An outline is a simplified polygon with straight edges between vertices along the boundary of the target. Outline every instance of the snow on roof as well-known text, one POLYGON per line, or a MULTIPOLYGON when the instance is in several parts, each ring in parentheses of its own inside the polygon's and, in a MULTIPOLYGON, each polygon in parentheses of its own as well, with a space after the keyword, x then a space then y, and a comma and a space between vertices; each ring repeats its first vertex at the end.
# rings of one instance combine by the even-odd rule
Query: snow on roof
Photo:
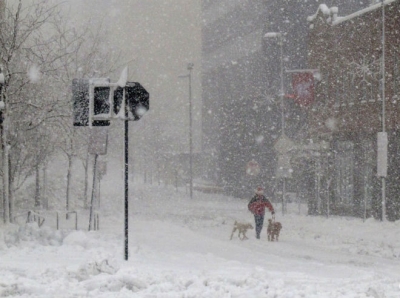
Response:
POLYGON ((307 17, 307 21, 310 22, 314 21, 315 17, 316 18, 320 11, 325 15, 329 17, 331 15, 331 11, 327 5, 325 4, 320 4, 317 11, 314 15, 307 17))
MULTIPOLYGON (((362 15, 366 13, 377 9, 381 7, 382 5, 382 3, 378 3, 371 5, 364 9, 358 11, 347 16, 343 17, 337 17, 337 19, 332 22, 332 25, 336 25, 362 15)), ((399 1, 397 0, 385 0, 383 5, 387 5, 396 1, 399 1)))
MULTIPOLYGON (((307 21, 312 23, 321 11, 327 18, 326 19, 327 23, 331 23, 332 25, 336 25, 362 15, 368 12, 373 11, 381 7, 382 6, 382 2, 378 2, 378 3, 370 5, 369 7, 363 9, 349 15, 343 17, 339 17, 337 16, 338 12, 338 7, 334 7, 328 8, 328 6, 324 4, 320 4, 317 11, 314 15, 307 17, 307 21)), ((384 0, 384 5, 387 5, 397 1, 399 0, 384 0)), ((312 24, 311 27, 313 27, 312 24)))

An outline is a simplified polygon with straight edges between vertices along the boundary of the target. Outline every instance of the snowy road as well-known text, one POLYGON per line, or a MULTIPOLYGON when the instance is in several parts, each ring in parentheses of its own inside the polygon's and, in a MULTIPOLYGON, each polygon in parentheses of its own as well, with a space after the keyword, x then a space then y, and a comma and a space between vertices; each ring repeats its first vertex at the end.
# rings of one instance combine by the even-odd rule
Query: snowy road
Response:
MULTIPOLYGON (((366 247, 361 255, 358 250, 354 251, 353 243, 361 240, 355 238, 358 232, 350 230, 350 238, 331 239, 333 229, 343 230, 345 238, 349 233, 349 229, 343 220, 329 220, 321 219, 338 225, 327 230, 328 235, 323 235, 323 230, 318 226, 312 226, 317 233, 310 240, 298 238, 304 231, 300 221, 305 219, 296 215, 277 216, 284 226, 280 243, 266 241, 266 229, 261 240, 255 239, 253 230, 249 232, 250 239, 244 242, 237 239, 229 240, 234 219, 242 219, 252 222, 252 217, 246 210, 247 201, 239 200, 226 201, 209 198, 205 201, 191 202, 173 200, 159 204, 160 210, 155 203, 144 200, 137 201, 137 209, 145 211, 145 218, 162 218, 162 220, 150 221, 146 224, 153 234, 150 239, 146 231, 138 230, 136 242, 140 243, 148 241, 154 243, 162 240, 162 251, 174 252, 177 256, 171 266, 175 267, 177 263, 187 268, 187 264, 195 263, 191 266, 199 270, 210 270, 210 263, 217 272, 229 271, 256 270, 267 271, 270 279, 277 279, 279 285, 283 280, 285 287, 291 287, 295 296, 311 284, 319 288, 319 294, 329 297, 356 297, 362 294, 373 297, 400 297, 400 263, 398 258, 385 258, 381 256, 367 255, 370 248, 366 247), (315 240, 324 237, 330 240, 322 244, 315 240), (392 295, 383 289, 384 284, 393 290, 392 295), (353 291, 358 288, 362 289, 356 295, 353 291), (204 255, 208 261, 204 263, 204 255), (171 219, 175 225, 171 226, 171 219), (169 234, 175 230, 174 235, 169 234), (197 253, 197 257, 192 256, 197 253)), ((289 292, 280 297, 291 297, 289 292)), ((304 296, 308 297, 315 294, 309 293, 304 296)), ((138 214, 139 219, 144 214, 138 214)))
MULTIPOLYGON (((359 219, 310 217, 298 213, 296 205, 285 217, 277 213, 277 218, 283 225, 280 242, 271 243, 266 240, 266 229, 262 230, 262 240, 255 239, 253 230, 248 232, 249 240, 241 241, 236 237, 229 241, 234 220, 253 222, 252 216, 247 210, 247 201, 220 196, 214 196, 197 193, 192 201, 185 193, 161 187, 137 185, 130 203, 129 261, 123 261, 123 215, 121 205, 111 200, 103 207, 100 231, 90 233, 83 230, 58 232, 48 227, 39 229, 32 225, 17 231, 1 228, 4 241, 0 248, 0 297, 216 297, 386 297, 400 297, 400 264, 399 223, 382 223, 371 220, 364 223, 359 219)), ((81 220, 81 227, 88 225, 81 220)))

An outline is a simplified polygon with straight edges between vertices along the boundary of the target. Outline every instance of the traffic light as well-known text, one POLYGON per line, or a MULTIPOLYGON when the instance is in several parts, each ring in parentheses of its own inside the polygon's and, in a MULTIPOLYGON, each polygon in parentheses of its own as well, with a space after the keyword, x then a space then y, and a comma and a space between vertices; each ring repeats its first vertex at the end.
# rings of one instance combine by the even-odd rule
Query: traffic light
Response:
POLYGON ((114 90, 113 107, 113 111, 115 115, 119 115, 118 114, 120 111, 122 105, 123 95, 123 89, 122 87, 118 87, 114 90))
MULTIPOLYGON (((94 93, 93 97, 94 99, 93 103, 94 105, 93 110, 94 118, 96 118, 96 116, 105 116, 110 114, 110 87, 94 87, 94 93)), ((92 126, 108 126, 110 125, 110 121, 108 120, 93 120, 92 126)))
POLYGON ((124 88, 120 87, 117 87, 114 92, 114 102, 113 111, 116 116, 119 113, 122 105, 123 95, 123 91, 125 87, 125 94, 126 100, 128 107, 129 119, 136 121, 140 119, 149 109, 149 93, 139 83, 135 82, 127 82, 124 88))
POLYGON ((128 82, 125 87, 126 91, 125 95, 127 100, 129 110, 133 116, 133 120, 136 121, 140 119, 149 109, 149 93, 138 83, 132 82, 128 82))
MULTIPOLYGON (((117 87, 117 84, 112 84, 109 79, 103 78, 97 79, 73 79, 72 84, 73 110, 73 126, 90 126, 89 120, 92 120, 91 126, 109 126, 111 118, 119 115, 122 106, 125 90, 125 100, 127 104, 128 118, 126 119, 135 121, 139 120, 149 109, 149 94, 138 82, 127 82, 124 87, 117 87), (110 103, 113 98, 113 105, 110 103)), ((125 119, 125 115, 119 118, 125 119)))
MULTIPOLYGON (((98 80, 89 81, 89 79, 73 79, 72 84, 73 110, 73 126, 89 126, 90 99, 90 82, 95 84, 98 80)), ((95 118, 106 114, 109 114, 110 110, 110 101, 109 97, 110 93, 110 87, 96 87, 94 84, 93 93, 93 117, 92 126, 110 126, 110 120, 97 119, 95 118)), ((109 83, 109 79, 100 79, 102 83, 109 83)))
POLYGON ((72 84, 73 111, 73 126, 88 126, 89 118, 89 79, 73 79, 72 84))

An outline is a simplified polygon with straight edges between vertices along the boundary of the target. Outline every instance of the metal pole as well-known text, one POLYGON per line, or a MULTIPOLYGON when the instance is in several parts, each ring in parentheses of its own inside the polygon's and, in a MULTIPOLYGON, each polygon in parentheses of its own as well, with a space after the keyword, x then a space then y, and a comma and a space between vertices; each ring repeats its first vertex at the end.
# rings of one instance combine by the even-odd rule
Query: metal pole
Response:
POLYGON ((282 215, 286 214, 285 213, 285 195, 286 183, 286 179, 287 178, 283 177, 282 196, 282 215))
POLYGON ((100 205, 101 201, 100 203, 101 197, 101 180, 99 177, 98 182, 98 196, 97 203, 98 201, 97 208, 100 209, 100 205))
MULTIPOLYGON (((187 68, 190 72, 186 75, 181 75, 177 77, 181 78, 185 78, 187 77, 189 81, 189 167, 190 167, 189 171, 190 185, 190 197, 192 200, 193 196, 193 159, 192 154, 193 156, 193 152, 192 121, 192 89, 191 74, 194 64, 192 63, 188 63, 187 68)), ((186 185, 185 188, 187 189, 186 185)))
MULTIPOLYGON (((381 63, 382 75, 382 132, 386 132, 386 126, 385 121, 386 123, 385 106, 385 11, 384 0, 382 0, 382 59, 381 63)), ((386 181, 384 176, 382 176, 382 221, 386 221, 386 181)))
POLYGON ((128 138, 129 127, 128 116, 128 104, 126 101, 125 87, 123 93, 123 99, 125 102, 125 119, 124 123, 125 129, 125 135, 124 139, 125 143, 125 172, 124 170, 125 176, 125 192, 124 213, 124 218, 125 216, 124 225, 125 246, 124 244, 125 250, 125 260, 128 260, 128 189, 129 191, 128 177, 129 173, 128 172, 128 149, 129 145, 128 138))
POLYGON ((280 86, 281 106, 281 110, 282 116, 281 114, 282 120, 282 135, 286 134, 285 133, 285 129, 284 108, 284 88, 283 69, 283 37, 281 32, 280 35, 280 78, 280 86))
MULTIPOLYGON (((90 208, 89 225, 89 231, 93 230, 92 229, 92 224, 93 210, 95 193, 95 189, 96 173, 97 162, 98 154, 95 154, 94 158, 93 175, 93 180, 92 191, 90 208)), ((68 211, 67 209, 67 213, 68 215, 68 211)))
POLYGON ((192 125, 192 90, 191 73, 193 68, 193 64, 189 62, 188 66, 189 74, 189 125, 189 136, 190 150, 189 154, 190 164, 190 198, 193 199, 193 146, 192 125))
MULTIPOLYGON (((282 32, 279 33, 280 41, 280 87, 281 107, 282 135, 283 137, 285 134, 285 123, 284 102, 284 88, 283 67, 283 36, 282 32)), ((284 215, 284 207, 286 192, 286 179, 284 176, 283 180, 282 197, 282 215, 284 215)), ((284 175, 286 175, 285 172, 284 175)))
POLYGON ((317 207, 318 213, 320 216, 322 211, 321 208, 321 204, 320 187, 320 180, 321 182, 320 175, 321 166, 320 161, 320 156, 317 157, 316 173, 317 191, 317 207))

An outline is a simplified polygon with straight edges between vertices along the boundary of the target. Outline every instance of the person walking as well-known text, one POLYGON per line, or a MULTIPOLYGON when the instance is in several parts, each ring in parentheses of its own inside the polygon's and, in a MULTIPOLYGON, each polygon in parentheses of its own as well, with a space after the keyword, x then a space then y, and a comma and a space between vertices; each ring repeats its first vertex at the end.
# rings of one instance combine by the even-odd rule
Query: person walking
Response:
POLYGON ((260 240, 260 234, 263 227, 264 218, 265 212, 265 208, 267 207, 273 216, 275 213, 274 209, 271 203, 264 195, 264 189, 260 186, 256 188, 255 195, 254 195, 248 204, 248 210, 254 215, 255 221, 256 238, 260 240))

